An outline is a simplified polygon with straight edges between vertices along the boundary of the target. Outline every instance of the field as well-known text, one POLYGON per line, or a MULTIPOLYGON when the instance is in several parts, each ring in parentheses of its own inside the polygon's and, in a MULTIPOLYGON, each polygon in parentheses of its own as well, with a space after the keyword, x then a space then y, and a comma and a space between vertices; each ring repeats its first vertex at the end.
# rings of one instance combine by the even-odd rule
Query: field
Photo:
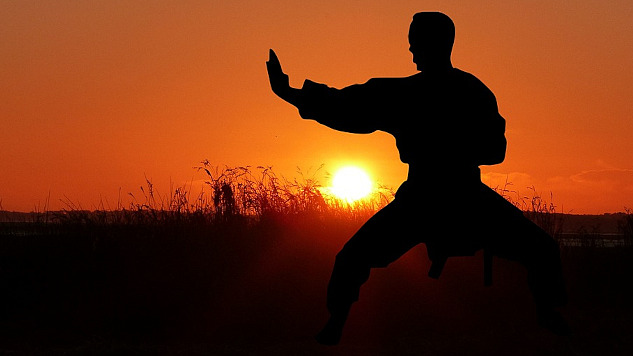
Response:
MULTIPOLYGON (((143 199, 122 210, 85 212, 78 210, 33 214, 27 222, 4 222, 0 226, 0 350, 7 355, 463 355, 630 355, 633 351, 633 289, 630 285, 633 271, 632 249, 626 230, 632 214, 618 216, 624 243, 610 248, 595 242, 601 237, 598 230, 575 222, 576 237, 587 243, 562 247, 562 257, 571 301, 563 311, 574 331, 570 337, 558 337, 538 328, 523 269, 510 262, 494 259, 494 286, 483 287, 482 255, 450 259, 440 280, 427 278, 429 264, 423 244, 387 268, 374 271, 350 317, 342 343, 335 347, 320 346, 312 338, 326 320, 325 291, 334 257, 340 247, 379 205, 333 206, 322 198, 310 180, 283 184, 272 175, 249 179, 249 185, 233 176, 223 180, 216 172, 209 171, 212 194, 192 199, 185 191, 173 192, 166 201, 156 201, 149 182, 143 199)), ((525 211, 547 222, 558 221, 564 217, 546 212, 525 211)))

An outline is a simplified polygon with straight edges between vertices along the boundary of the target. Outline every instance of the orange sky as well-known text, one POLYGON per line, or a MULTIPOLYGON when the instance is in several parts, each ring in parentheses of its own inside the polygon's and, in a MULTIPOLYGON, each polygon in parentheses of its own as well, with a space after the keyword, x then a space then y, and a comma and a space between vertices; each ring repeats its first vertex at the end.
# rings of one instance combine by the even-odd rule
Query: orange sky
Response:
POLYGON ((504 164, 483 168, 485 182, 510 181, 521 193, 530 194, 525 187, 533 185, 546 196, 551 191, 560 211, 578 213, 616 212, 633 206, 633 94, 633 1, 620 1, 336 1, 124 1, 0 1, 0 197, 3 209, 27 211, 43 207, 50 193, 49 209, 64 207, 64 199, 91 210, 102 200, 115 207, 120 189, 124 202, 128 192, 137 193, 146 176, 164 191, 172 180, 176 184, 202 178, 191 168, 205 158, 218 165, 272 165, 277 173, 294 177, 295 166, 307 170, 323 164, 328 172, 345 162, 366 166, 376 180, 396 188, 406 176, 406 165, 399 162, 393 139, 388 134, 355 135, 340 133, 299 118, 296 110, 270 93, 265 67, 269 47, 276 50, 295 87, 307 78, 339 87, 381 76, 404 76, 416 73, 407 44, 408 25, 414 12, 441 10, 453 18, 457 29, 453 65, 476 75, 496 93, 501 113, 507 120, 508 153, 504 164))

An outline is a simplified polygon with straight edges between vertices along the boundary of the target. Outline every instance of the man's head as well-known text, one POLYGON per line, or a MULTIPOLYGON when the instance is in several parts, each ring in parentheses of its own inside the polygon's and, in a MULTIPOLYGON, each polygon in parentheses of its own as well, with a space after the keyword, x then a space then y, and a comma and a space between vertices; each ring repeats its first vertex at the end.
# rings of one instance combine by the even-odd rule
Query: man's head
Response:
POLYGON ((438 12, 421 12, 414 14, 412 22, 410 26, 409 35, 410 50, 413 55, 413 62, 416 63, 418 70, 428 69, 431 70, 444 67, 451 66, 450 58, 455 36, 455 27, 453 21, 445 14, 438 12))

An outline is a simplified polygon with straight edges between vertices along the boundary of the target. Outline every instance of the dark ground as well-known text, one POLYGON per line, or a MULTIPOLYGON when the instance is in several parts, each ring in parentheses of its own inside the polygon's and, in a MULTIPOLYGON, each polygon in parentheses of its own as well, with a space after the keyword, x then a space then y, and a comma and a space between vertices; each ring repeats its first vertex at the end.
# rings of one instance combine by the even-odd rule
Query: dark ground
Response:
POLYGON ((46 235, 20 236, 0 236, 0 355, 469 355, 633 355, 633 249, 627 248, 566 247, 561 251, 571 300, 563 312, 574 330, 570 337, 558 337, 538 327, 525 281, 525 272, 515 264, 495 258, 493 287, 483 287, 482 256, 449 259, 440 281, 426 277, 429 265, 424 247, 420 245, 388 268, 374 271, 352 312, 341 345, 334 347, 319 346, 313 338, 327 318, 325 307, 325 291, 334 256, 355 228, 347 224, 275 224, 248 228, 233 224, 228 228, 215 227, 204 232, 182 229, 89 228, 46 235))

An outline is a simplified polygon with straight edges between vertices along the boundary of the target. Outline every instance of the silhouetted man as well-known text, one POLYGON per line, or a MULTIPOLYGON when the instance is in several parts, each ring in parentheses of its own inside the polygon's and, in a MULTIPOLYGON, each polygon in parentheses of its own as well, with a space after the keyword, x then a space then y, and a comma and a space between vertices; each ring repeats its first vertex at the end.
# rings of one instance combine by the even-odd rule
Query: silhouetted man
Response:
POLYGON ((385 267, 418 244, 425 242, 430 260, 442 262, 449 256, 470 255, 485 247, 496 256, 516 261, 527 267, 529 284, 536 304, 540 324, 559 334, 567 333, 567 325, 555 308, 566 303, 558 245, 548 234, 525 217, 522 212, 481 182, 479 166, 498 164, 504 160, 506 148, 505 119, 499 115, 495 95, 473 75, 452 67, 451 54, 455 32, 454 24, 448 16, 437 12, 423 12, 414 15, 409 32, 410 51, 420 73, 404 78, 374 78, 363 84, 349 86, 339 90, 306 79, 301 89, 291 88, 275 53, 271 50, 267 67, 273 93, 297 107, 303 119, 311 119, 336 130, 354 133, 369 133, 380 130, 393 134, 402 162, 409 164, 408 179, 399 188, 393 201, 370 218, 338 253, 328 287, 327 302, 330 318, 316 339, 321 343, 333 345, 338 343, 351 306, 358 298, 360 287, 369 278, 370 268, 385 267), (443 233, 424 234, 435 228, 443 233))

